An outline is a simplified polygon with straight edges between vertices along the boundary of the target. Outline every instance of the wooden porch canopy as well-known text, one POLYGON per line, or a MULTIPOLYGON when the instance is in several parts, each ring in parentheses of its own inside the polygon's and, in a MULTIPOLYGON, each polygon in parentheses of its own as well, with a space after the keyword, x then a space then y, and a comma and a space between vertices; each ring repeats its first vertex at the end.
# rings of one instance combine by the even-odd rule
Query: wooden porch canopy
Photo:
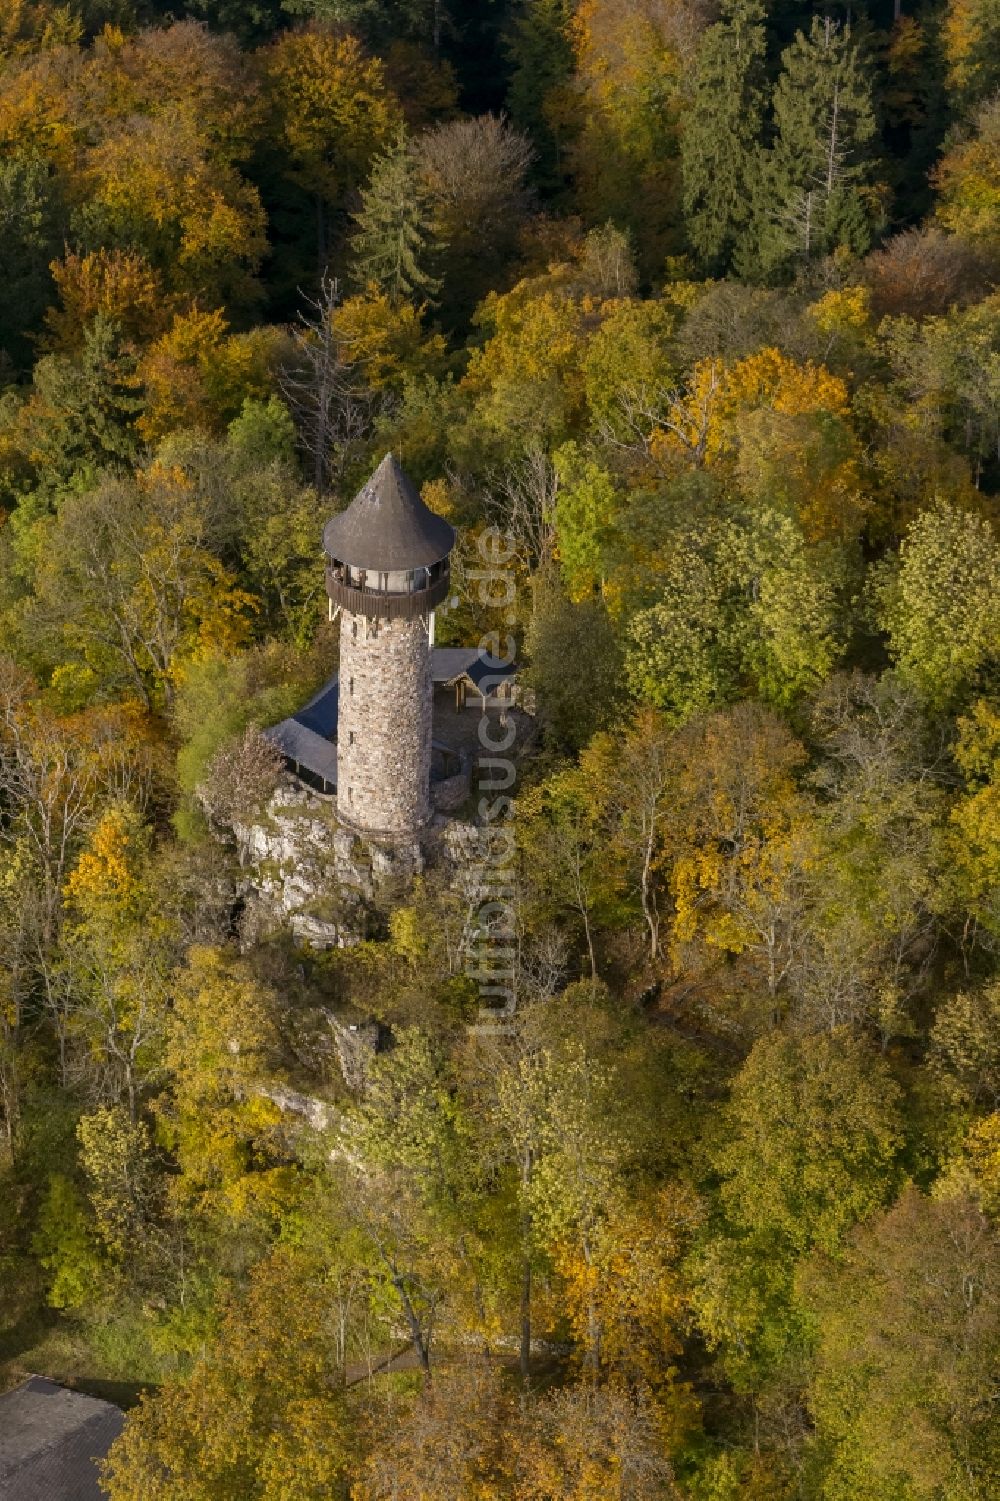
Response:
POLYGON ((435 648, 431 653, 432 678, 435 684, 456 688, 456 706, 464 707, 470 686, 485 705, 491 698, 506 704, 512 702, 515 673, 515 664, 498 660, 477 647, 469 648, 435 648))

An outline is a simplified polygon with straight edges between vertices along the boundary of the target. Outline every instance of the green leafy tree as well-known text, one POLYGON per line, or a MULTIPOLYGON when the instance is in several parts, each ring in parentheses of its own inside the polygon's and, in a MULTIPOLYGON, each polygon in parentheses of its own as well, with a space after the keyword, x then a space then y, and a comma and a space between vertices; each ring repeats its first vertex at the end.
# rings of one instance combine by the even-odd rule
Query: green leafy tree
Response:
POLYGON ((446 0, 282 0, 282 9, 294 16, 303 16, 325 25, 353 30, 364 36, 381 54, 392 42, 404 37, 439 52, 443 38, 453 32, 453 24, 446 0))
POLYGON ((948 1082, 959 1100, 994 1110, 1000 1109, 1000 985, 992 983, 973 991, 959 993, 945 1002, 937 1012, 931 1034, 931 1065, 948 1082))
POLYGON ((134 423, 144 408, 137 375, 137 357, 134 348, 122 338, 120 327, 106 314, 98 314, 87 328, 79 355, 46 355, 35 365, 32 394, 21 413, 20 423, 25 449, 43 487, 53 487, 82 475, 91 477, 100 467, 119 468, 135 460, 139 449, 134 423))
POLYGON ((254 1230, 276 1222, 294 1200, 297 1173, 285 1163, 280 1141, 280 1112, 262 1088, 279 1055, 275 996, 247 965, 216 948, 199 945, 189 951, 185 968, 178 974, 163 1054, 171 1083, 170 1095, 158 1104, 163 1131, 176 1156, 181 1173, 170 1185, 174 1204, 210 1225, 228 1222, 250 1239, 254 1230))
POLYGON ((735 687, 738 665, 725 619, 723 571, 710 537, 690 535, 675 548, 661 584, 660 601, 634 615, 628 625, 624 667, 631 692, 662 710, 671 719, 677 722, 727 699, 735 687))
POLYGON ((56 665, 67 661, 89 667, 104 684, 117 683, 146 704, 172 702, 182 661, 240 645, 246 636, 246 614, 252 603, 206 544, 207 519, 200 500, 177 475, 155 468, 145 480, 106 480, 89 491, 65 499, 56 518, 46 524, 35 580, 36 595, 26 614, 39 639, 44 638, 56 665))
POLYGON ((854 1233, 840 1263, 821 1260, 808 1268, 802 1279, 804 1294, 816 1318, 818 1348, 808 1397, 821 1442, 831 1457, 822 1495, 838 1501, 861 1494, 879 1501, 902 1496, 950 1501, 991 1494, 1000 1464, 1000 1442, 993 1412, 1000 1330, 1000 1247, 994 1227, 968 1197, 942 1195, 929 1200, 910 1187, 890 1212, 854 1233))
POLYGON ((951 810, 949 836, 945 845, 950 858, 949 882, 960 906, 990 933, 996 933, 1000 924, 998 901, 1000 897, 1000 718, 988 700, 979 700, 972 707, 971 713, 959 720, 959 734, 955 757, 965 779, 965 789, 951 810))
POLYGON ((899 555, 876 575, 874 587, 878 622, 887 635, 890 653, 902 678, 914 686, 932 709, 946 710, 995 672, 1000 634, 1000 552, 992 526, 984 517, 942 503, 918 516, 900 546, 899 555))
POLYGON ((63 1174, 52 1174, 39 1210, 37 1225, 32 1240, 32 1249, 50 1278, 46 1297, 53 1308, 75 1309, 86 1305, 94 1299, 103 1283, 107 1268, 84 1196, 70 1178, 63 1174))
POLYGON ((833 1251, 847 1229, 886 1201, 896 1181, 896 1161, 900 1145, 899 1093, 886 1066, 868 1044, 843 1031, 796 1038, 779 1034, 758 1041, 734 1083, 727 1119, 732 1139, 718 1151, 717 1164, 723 1175, 722 1200, 733 1222, 752 1232, 777 1235, 798 1252, 814 1246, 833 1251))
POLYGON ((321 1266, 296 1250, 282 1247, 255 1266, 244 1295, 228 1301, 217 1341, 200 1355, 187 1379, 172 1377, 156 1393, 147 1393, 131 1415, 105 1461, 103 1484, 112 1500, 188 1501, 343 1501, 349 1457, 349 1430, 334 1332, 334 1305, 321 1266))
POLYGON ((433 302, 441 283, 430 271, 433 255, 433 228, 428 191, 418 171, 410 143, 402 130, 392 145, 374 160, 368 184, 361 192, 361 207, 354 216, 355 230, 352 243, 355 260, 355 275, 362 288, 372 284, 387 294, 393 304, 400 301, 433 302))
POLYGON ((899 1093, 885 1064, 868 1044, 843 1031, 799 1037, 776 1033, 759 1041, 736 1078, 726 1115, 727 1139, 716 1149, 715 1164, 722 1177, 721 1199, 730 1228, 709 1241, 699 1261, 694 1298, 697 1317, 710 1345, 720 1349, 729 1376, 743 1390, 785 1379, 781 1373, 801 1360, 807 1341, 803 1311, 794 1294, 796 1261, 815 1248, 834 1253, 849 1229, 890 1200, 898 1181, 898 1156, 901 1143, 899 1093))
POLYGON ((718 950, 756 961, 757 972, 771 1000, 772 1025, 778 992, 797 947, 801 904, 801 867, 811 854, 807 809, 795 783, 806 755, 780 718, 751 699, 707 717, 696 717, 672 738, 671 760, 675 762, 666 811, 667 853, 673 902, 673 939, 678 959, 690 943, 694 952, 718 950))
POLYGON ((156 453, 160 464, 182 468, 210 525, 211 538, 216 550, 234 561, 237 580, 257 601, 256 619, 260 633, 288 638, 301 646, 303 665, 309 661, 308 649, 322 617, 323 571, 316 568, 316 538, 330 509, 311 486, 302 485, 295 453, 296 435, 294 422, 285 403, 273 395, 265 402, 248 398, 221 442, 200 432, 183 431, 164 440, 156 453))
POLYGON ((763 143, 766 36, 763 23, 765 10, 759 0, 730 0, 719 23, 709 28, 700 41, 693 104, 685 117, 681 145, 684 214, 687 235, 702 264, 711 271, 724 269, 748 224, 763 143))
POLYGON ((621 653, 606 607, 598 598, 586 598, 576 604, 567 597, 557 580, 550 577, 536 581, 533 613, 526 641, 531 661, 526 675, 536 693, 539 718, 555 743, 578 749, 610 721, 622 696, 621 653), (576 675, 565 671, 569 661, 576 663, 576 675))
POLYGON ((82 1167, 88 1183, 88 1193, 98 1234, 108 1252, 117 1259, 135 1255, 146 1230, 152 1206, 153 1189, 150 1134, 144 1121, 132 1121, 121 1107, 102 1107, 91 1114, 82 1117, 77 1127, 82 1167))
POLYGON ((819 691, 812 708, 813 742, 823 754, 815 777, 824 794, 811 833, 819 859, 811 862, 807 877, 808 903, 790 976, 796 1016, 803 1024, 833 1026, 863 1022, 879 1027, 883 1043, 912 1029, 909 1003, 921 993, 927 943, 933 940, 933 910, 940 900, 941 868, 937 830, 943 810, 943 795, 933 775, 937 754, 915 694, 892 673, 873 678, 859 673, 834 675, 819 691))
POLYGON ((601 814, 605 789, 596 785, 583 768, 571 765, 549 777, 543 784, 528 789, 518 800, 517 836, 522 849, 528 887, 526 896, 537 920, 570 913, 581 929, 592 978, 597 979, 595 933, 602 915, 606 920, 616 908, 618 876, 605 859, 601 814))
POLYGON ((598 292, 609 299, 602 311, 601 323, 587 343, 581 364, 592 424, 603 437, 606 433, 615 440, 628 439, 629 420, 653 405, 677 382, 673 339, 678 321, 676 309, 665 299, 642 300, 622 295, 633 288, 631 255, 616 253, 623 245, 628 252, 628 238, 607 227, 588 235, 581 258, 581 271, 586 279, 592 274, 598 292))
POLYGON ((230 656, 211 654, 193 664, 185 673, 171 712, 180 743, 177 760, 178 776, 182 791, 193 795, 219 749, 238 740, 249 726, 262 727, 287 717, 319 687, 328 669, 325 661, 274 642, 260 648, 230 656))
POLYGON ((608 828, 611 836, 609 854, 623 862, 627 878, 638 893, 649 936, 650 958, 655 962, 660 950, 662 885, 668 805, 675 793, 671 735, 665 723, 652 710, 641 713, 624 737, 600 734, 583 755, 582 764, 608 786, 608 828))
POLYGON ((283 5, 280 0, 191 0, 187 12, 202 19, 215 30, 236 36, 247 45, 266 41, 279 27, 283 20, 282 11, 293 7, 283 5))
MULTIPOLYGON (((887 410, 904 431, 921 432, 939 441, 944 439, 968 459, 977 485, 993 465, 1000 440, 1000 300, 994 294, 967 308, 955 308, 943 316, 925 318, 921 323, 907 317, 887 320, 883 334, 894 377, 887 391, 887 410)), ((924 505, 933 497, 975 500, 964 473, 959 485, 945 477, 947 469, 935 455, 938 470, 925 480, 924 505)))
POLYGON ((582 451, 577 443, 571 442, 558 449, 554 459, 559 484, 555 512, 558 556, 564 581, 571 599, 579 601, 600 590, 605 578, 605 559, 608 535, 621 504, 621 495, 611 476, 600 463, 582 451))
POLYGON ((149 863, 149 833, 136 813, 125 805, 111 805, 96 825, 63 886, 68 915, 63 943, 63 963, 68 993, 68 1029, 75 1046, 76 1067, 91 1094, 116 1106, 110 1113, 85 1118, 79 1138, 85 1167, 96 1196, 93 1201, 98 1228, 109 1249, 122 1250, 121 1219, 139 1222, 139 1180, 147 1176, 144 1160, 148 1143, 143 1125, 137 1124, 139 1107, 161 1080, 170 965, 176 954, 173 924, 156 906, 156 887, 149 863), (121 1196, 130 1175, 138 1194, 127 1214, 121 1196))
MULTIPOLYGON (((480 1218, 483 1183, 476 1165, 475 1140, 466 1106, 458 1092, 451 1060, 424 1027, 399 1029, 396 1047, 368 1067, 364 1100, 351 1114, 352 1161, 333 1172, 339 1200, 348 1207, 368 1276, 373 1305, 392 1317, 394 1328, 405 1327, 423 1371, 431 1371, 437 1329, 483 1333, 492 1297, 486 1286, 487 1243, 480 1218)), ((399 912, 393 929, 405 946, 405 915, 399 912)))
POLYGON ((719 522, 679 533, 660 580, 660 601, 634 615, 628 625, 625 664, 631 690, 677 722, 733 698, 744 681, 754 681, 761 696, 777 706, 788 706, 822 681, 842 652, 839 597, 843 581, 837 553, 806 546, 794 521, 765 509, 740 520, 719 522))

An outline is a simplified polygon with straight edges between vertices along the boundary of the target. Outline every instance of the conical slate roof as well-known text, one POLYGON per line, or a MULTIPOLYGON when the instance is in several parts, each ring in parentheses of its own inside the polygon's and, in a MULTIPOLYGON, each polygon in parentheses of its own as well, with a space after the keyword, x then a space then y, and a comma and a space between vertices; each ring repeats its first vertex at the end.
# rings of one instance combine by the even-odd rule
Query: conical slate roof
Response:
POLYGON ((455 532, 447 522, 428 508, 394 457, 388 454, 345 511, 334 516, 326 524, 323 535, 324 549, 328 556, 358 568, 374 571, 408 570, 430 565, 446 557, 454 546, 455 532))

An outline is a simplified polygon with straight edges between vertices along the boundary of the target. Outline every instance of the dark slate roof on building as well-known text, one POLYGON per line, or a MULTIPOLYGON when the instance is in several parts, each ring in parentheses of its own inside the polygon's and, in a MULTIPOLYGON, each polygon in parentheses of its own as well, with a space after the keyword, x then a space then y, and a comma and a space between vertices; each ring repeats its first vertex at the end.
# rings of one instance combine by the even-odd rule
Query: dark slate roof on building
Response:
POLYGON ((487 688, 487 692, 499 681, 513 675, 515 666, 513 662, 499 660, 477 647, 461 648, 433 648, 431 655, 432 677, 434 682, 448 684, 463 676, 467 677, 478 689, 486 678, 492 679, 487 688))
POLYGON ((335 787, 337 778, 337 753, 336 744, 304 726, 292 717, 265 731, 265 735, 280 751, 286 759, 335 787))
POLYGON ((339 691, 339 676, 335 673, 304 707, 291 716, 299 724, 319 735, 332 739, 336 738, 338 719, 339 691))
POLYGON ((455 532, 448 522, 428 508, 394 457, 388 453, 374 473, 347 508, 327 521, 323 535, 324 549, 329 557, 369 571, 399 571, 428 566, 445 558, 454 546, 455 532))
POLYGON ((103 1458, 124 1424, 124 1415, 117 1407, 79 1392, 70 1391, 42 1377, 32 1377, 0 1398, 0 1496, 5 1501, 103 1501, 104 1493, 99 1489, 97 1459, 103 1458))
POLYGON ((295 714, 263 732, 287 759, 331 785, 335 786, 337 779, 336 737, 338 721, 339 677, 335 674, 304 707, 295 714))

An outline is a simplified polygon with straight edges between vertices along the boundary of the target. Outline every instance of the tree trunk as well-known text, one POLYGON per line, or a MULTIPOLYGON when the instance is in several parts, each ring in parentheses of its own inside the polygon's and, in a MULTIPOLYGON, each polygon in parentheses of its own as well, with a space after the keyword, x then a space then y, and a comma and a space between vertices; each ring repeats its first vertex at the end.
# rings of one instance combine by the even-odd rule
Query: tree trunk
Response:
POLYGON ((653 841, 651 834, 645 845, 641 883, 641 898, 643 911, 650 934, 650 959, 655 963, 659 950, 659 914, 657 909, 652 879, 653 841))
POLYGON ((399 1297, 400 1301, 422 1369, 428 1378, 430 1374, 430 1364, 429 1343, 406 1290, 404 1279, 390 1263, 390 1280, 399 1297))
POLYGON ((531 1335, 531 1307, 532 1277, 530 1257, 526 1249, 523 1254, 520 1305, 520 1337, 519 1366, 522 1379, 527 1380, 530 1373, 531 1335))
MULTIPOLYGON (((522 1379, 527 1380, 530 1372, 532 1275, 530 1252, 531 1214, 526 1208, 522 1215, 522 1273, 520 1303, 520 1349, 519 1362, 522 1379)), ((526 1147, 522 1157, 521 1176, 522 1193, 526 1192, 530 1183, 533 1163, 533 1154, 530 1147, 526 1147)))
POLYGON ((827 174, 826 188, 828 197, 832 194, 835 176, 839 118, 839 85, 834 86, 833 110, 828 151, 827 174))
POLYGON ((585 902, 580 905, 583 919, 592 980, 597 981, 597 973, 596 960, 588 909, 585 902))

